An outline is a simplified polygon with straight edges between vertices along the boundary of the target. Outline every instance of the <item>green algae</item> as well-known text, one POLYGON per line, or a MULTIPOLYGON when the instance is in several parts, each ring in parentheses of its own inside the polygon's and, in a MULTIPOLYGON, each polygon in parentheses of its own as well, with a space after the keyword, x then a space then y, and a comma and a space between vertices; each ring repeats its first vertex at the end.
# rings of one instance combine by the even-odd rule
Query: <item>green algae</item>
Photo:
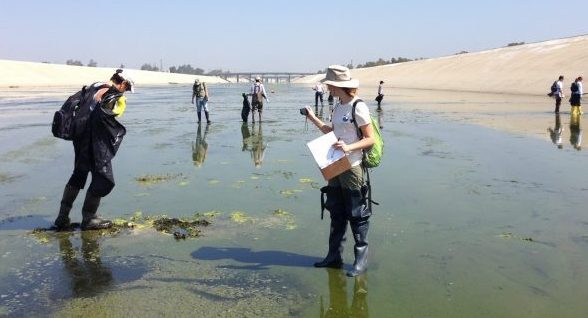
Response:
POLYGON ((272 214, 275 216, 286 217, 292 216, 293 215, 289 212, 280 208, 279 208, 275 210, 274 210, 272 214))
POLYGON ((501 238, 508 239, 516 239, 529 242, 535 242, 535 240, 531 237, 522 237, 514 234, 510 232, 504 232, 506 233, 502 233, 498 236, 501 238))
POLYGON ((181 173, 176 174, 154 175, 146 175, 140 176, 135 178, 135 181, 139 183, 141 185, 146 186, 153 185, 165 182, 169 182, 169 181, 184 177, 182 173, 181 173))
POLYGON ((5 173, 0 172, 0 184, 5 183, 10 183, 23 176, 21 175, 12 175, 5 173))
MULTIPOLYGON (((203 212, 202 215, 207 218, 214 218, 223 213, 221 212, 216 210, 212 210, 212 211, 203 212)), ((195 216, 199 216, 200 215, 199 213, 195 213, 195 216)))
POLYGON ((233 211, 230 216, 230 218, 233 222, 241 224, 245 223, 249 223, 249 222, 253 223, 254 221, 255 220, 251 217, 247 216, 248 215, 244 212, 240 211, 233 211))
MULTIPOLYGON (((146 216, 140 211, 136 211, 130 218, 116 218, 112 220, 113 226, 108 229, 98 230, 92 231, 104 236, 113 236, 120 233, 138 231, 148 229, 153 229, 158 232, 172 235, 177 238, 177 232, 183 238, 195 238, 201 236, 201 228, 208 226, 212 223, 198 214, 191 217, 171 218, 164 215, 150 216, 146 216)), ((35 229, 30 233, 39 244, 47 244, 51 235, 55 232, 55 227, 50 228, 39 228, 35 229)), ((70 230, 74 230, 80 226, 76 223, 72 223, 72 226, 70 230)), ((65 231, 62 233, 67 233, 72 231, 65 231)))
POLYGON ((297 189, 285 189, 287 190, 282 190, 281 189, 280 194, 286 198, 288 198, 295 197, 296 193, 300 193, 304 191, 297 189))

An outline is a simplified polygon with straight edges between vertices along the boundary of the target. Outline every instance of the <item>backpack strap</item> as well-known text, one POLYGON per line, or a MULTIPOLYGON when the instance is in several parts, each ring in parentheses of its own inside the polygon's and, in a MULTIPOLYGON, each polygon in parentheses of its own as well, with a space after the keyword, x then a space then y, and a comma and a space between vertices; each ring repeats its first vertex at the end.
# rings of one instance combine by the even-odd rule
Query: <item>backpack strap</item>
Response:
MULTIPOLYGON (((359 99, 358 99, 353 103, 352 108, 352 121, 354 124, 356 128, 356 132, 358 137, 360 140, 363 138, 363 134, 357 123, 355 114, 356 112, 356 107, 359 102, 363 102, 363 100, 359 99)), ((363 159, 365 159, 365 151, 362 150, 362 167, 363 165, 363 159)))
POLYGON ((363 100, 362 99, 358 99, 353 103, 352 108, 352 120, 356 128, 358 137, 361 139, 363 138, 363 135, 359 127, 358 126, 355 118, 356 106, 359 102, 363 102, 363 100))
MULTIPOLYGON (((376 205, 379 205, 379 203, 372 200, 372 191, 369 170, 363 163, 363 159, 365 159, 366 153, 365 155, 365 151, 362 150, 362 162, 361 164, 365 175, 367 176, 365 181, 368 188, 368 205, 371 212, 372 208, 372 203, 376 205)), ((357 134, 360 139, 364 138, 363 137, 363 134, 356 121, 355 117, 356 107, 359 102, 363 102, 363 100, 359 99, 358 99, 353 103, 352 108, 352 120, 356 128, 357 134)))

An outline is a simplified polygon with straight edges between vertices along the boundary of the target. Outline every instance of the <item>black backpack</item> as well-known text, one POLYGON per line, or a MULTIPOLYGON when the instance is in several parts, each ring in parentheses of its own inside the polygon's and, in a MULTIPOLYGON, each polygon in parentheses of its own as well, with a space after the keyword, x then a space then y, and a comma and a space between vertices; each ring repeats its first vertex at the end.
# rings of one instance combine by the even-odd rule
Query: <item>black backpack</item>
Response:
POLYGON ((577 83, 575 82, 572 83, 570 88, 572 93, 574 93, 578 92, 579 88, 577 83))
POLYGON ((557 81, 554 81, 550 89, 552 94, 555 94, 558 90, 557 81))
POLYGON ((106 84, 94 84, 89 86, 85 86, 79 91, 69 97, 64 103, 59 110, 55 112, 52 123, 52 132, 55 137, 67 140, 73 140, 79 138, 84 132, 88 120, 92 111, 91 103, 94 95, 99 89, 110 87, 106 84))

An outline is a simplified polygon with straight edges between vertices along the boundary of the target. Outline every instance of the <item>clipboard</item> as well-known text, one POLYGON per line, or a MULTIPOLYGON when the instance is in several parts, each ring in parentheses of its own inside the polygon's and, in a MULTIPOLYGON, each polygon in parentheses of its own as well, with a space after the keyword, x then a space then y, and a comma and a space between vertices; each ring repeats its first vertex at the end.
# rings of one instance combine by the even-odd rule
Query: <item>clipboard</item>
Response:
POLYGON ((352 168, 351 164, 346 154, 342 151, 333 147, 333 144, 337 142, 337 138, 332 131, 319 137, 307 143, 307 145, 311 152, 325 180, 329 180, 352 168))

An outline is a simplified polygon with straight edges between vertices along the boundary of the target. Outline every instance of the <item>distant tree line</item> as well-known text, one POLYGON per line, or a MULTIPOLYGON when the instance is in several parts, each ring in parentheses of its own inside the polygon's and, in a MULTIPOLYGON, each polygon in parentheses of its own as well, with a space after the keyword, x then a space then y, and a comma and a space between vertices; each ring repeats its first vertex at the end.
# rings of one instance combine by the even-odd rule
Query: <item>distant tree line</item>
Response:
POLYGON ((217 76, 221 75, 225 73, 230 73, 230 71, 224 71, 221 69, 214 69, 207 72, 206 73, 204 69, 196 67, 196 68, 193 67, 189 64, 184 64, 186 65, 181 65, 177 67, 173 66, 169 68, 170 73, 190 74, 195 75, 202 75, 217 76))
POLYGON ((151 65, 151 64, 146 63, 142 65, 140 69, 142 70, 151 71, 159 71, 160 69, 155 64, 151 65))
MULTIPOLYGON (((352 64, 347 64, 346 67, 350 69, 359 68, 364 68, 385 65, 394 64, 412 61, 417 60, 423 60, 424 58, 411 59, 402 57, 398 57, 396 58, 392 58, 389 60, 387 60, 380 58, 376 61, 370 61, 366 62, 363 64, 359 64, 355 66, 352 64)), ((322 74, 326 73, 327 69, 326 67, 325 69, 317 71, 317 74, 322 74)))
MULTIPOLYGON (((84 65, 81 61, 77 60, 69 59, 66 61, 66 65, 80 66, 84 66, 84 65)), ((97 62, 92 59, 91 58, 87 65, 89 67, 97 67, 97 62)))
MULTIPOLYGON (((506 47, 510 47, 522 45, 527 44, 524 42, 511 42, 506 45, 506 47)), ((456 55, 465 54, 469 53, 469 51, 463 50, 454 54, 456 55)))

